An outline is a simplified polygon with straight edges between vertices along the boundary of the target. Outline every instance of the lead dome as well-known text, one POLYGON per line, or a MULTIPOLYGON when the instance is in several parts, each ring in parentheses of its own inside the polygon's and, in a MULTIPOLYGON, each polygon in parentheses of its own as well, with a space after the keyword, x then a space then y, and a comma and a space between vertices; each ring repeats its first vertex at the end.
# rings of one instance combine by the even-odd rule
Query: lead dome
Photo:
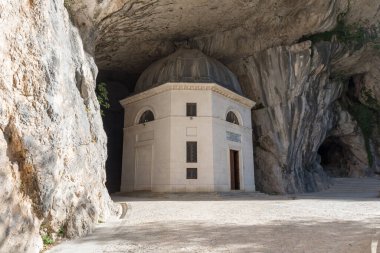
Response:
POLYGON ((172 82, 203 83, 215 83, 232 91, 242 96, 242 90, 236 77, 228 68, 218 61, 204 54, 200 51, 195 49, 187 49, 181 48, 172 54, 151 64, 141 75, 138 80, 134 91, 137 93, 151 89, 165 83, 172 82))

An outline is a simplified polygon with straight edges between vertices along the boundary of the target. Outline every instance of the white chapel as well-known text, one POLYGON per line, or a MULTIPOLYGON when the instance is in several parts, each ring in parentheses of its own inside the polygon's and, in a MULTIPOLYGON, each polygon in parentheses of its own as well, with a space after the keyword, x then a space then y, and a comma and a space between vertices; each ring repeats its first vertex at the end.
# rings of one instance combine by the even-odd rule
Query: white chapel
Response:
POLYGON ((124 192, 144 190, 158 192, 205 192, 238 190, 245 191, 255 191, 251 117, 251 109, 255 103, 242 95, 241 88, 234 74, 223 64, 195 49, 180 49, 168 56, 154 63, 143 72, 137 82, 134 94, 120 101, 125 110, 121 191, 124 192))

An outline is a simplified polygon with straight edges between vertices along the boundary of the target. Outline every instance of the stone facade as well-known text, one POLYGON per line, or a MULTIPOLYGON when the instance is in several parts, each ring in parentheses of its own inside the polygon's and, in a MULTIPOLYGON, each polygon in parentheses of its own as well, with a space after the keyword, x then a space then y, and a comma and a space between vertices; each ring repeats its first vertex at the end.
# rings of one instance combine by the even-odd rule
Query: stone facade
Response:
POLYGON ((239 154, 239 162, 240 190, 247 191, 255 191, 254 176, 251 119, 251 109, 254 104, 251 100, 245 98, 216 84, 198 83, 167 83, 120 101, 125 109, 123 168, 121 191, 146 190, 165 192, 231 191, 230 159, 230 150, 236 150, 239 154), (197 163, 186 163, 186 141, 197 141, 197 163), (154 121, 139 124, 139 117, 147 110, 151 110, 154 115, 154 121), (196 103, 197 109, 197 115, 193 117, 186 116, 186 103, 196 103), (226 116, 229 111, 234 112, 238 117, 240 125, 236 125, 226 121, 226 116), (186 168, 197 168, 197 179, 186 179, 186 168), (237 135, 237 139, 229 138, 229 134, 237 135))

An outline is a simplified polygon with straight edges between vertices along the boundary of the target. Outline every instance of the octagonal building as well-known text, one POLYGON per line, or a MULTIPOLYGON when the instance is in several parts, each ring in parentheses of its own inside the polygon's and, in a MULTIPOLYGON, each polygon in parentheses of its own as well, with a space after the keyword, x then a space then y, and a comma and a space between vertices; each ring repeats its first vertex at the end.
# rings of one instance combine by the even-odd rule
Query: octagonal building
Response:
POLYGON ((234 74, 223 64, 195 49, 180 49, 172 54, 154 63, 144 71, 137 82, 134 95, 120 101, 125 110, 121 191, 125 192, 143 190, 159 192, 205 192, 238 190, 245 191, 255 191, 252 139, 251 112, 254 102, 243 96, 240 86, 234 74))

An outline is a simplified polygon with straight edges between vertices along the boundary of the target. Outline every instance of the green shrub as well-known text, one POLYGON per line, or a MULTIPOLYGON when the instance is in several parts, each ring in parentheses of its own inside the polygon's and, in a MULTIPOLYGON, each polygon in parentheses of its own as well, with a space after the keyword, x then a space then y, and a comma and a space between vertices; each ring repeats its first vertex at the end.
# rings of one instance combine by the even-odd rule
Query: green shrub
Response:
POLYGON ((369 106, 371 108, 378 111, 380 110, 380 106, 378 102, 375 98, 373 94, 370 90, 363 87, 361 90, 361 94, 365 101, 365 104, 369 106))
POLYGON ((107 86, 106 83, 102 82, 96 85, 96 90, 95 90, 97 98, 101 108, 100 107, 100 112, 103 117, 104 115, 104 110, 110 108, 110 106, 108 96, 108 92, 106 86, 107 86))
POLYGON ((372 109, 367 106, 360 103, 354 103, 349 107, 349 111, 356 121, 357 121, 358 125, 362 131, 365 142, 366 150, 367 152, 369 165, 372 166, 373 162, 373 159, 372 154, 370 148, 370 138, 372 134, 372 131, 376 123, 376 117, 377 119, 376 111, 372 109))
POLYGON ((46 245, 50 245, 54 243, 54 241, 50 234, 44 234, 46 235, 42 235, 43 244, 46 245))
POLYGON ((71 0, 64 0, 64 4, 65 8, 69 8, 70 7, 72 3, 71 4, 71 0))
POLYGON ((315 43, 322 41, 331 41, 335 37, 337 41, 341 43, 346 45, 353 46, 356 50, 368 43, 372 43, 374 49, 380 49, 380 43, 379 39, 380 35, 380 23, 376 25, 367 25, 356 23, 352 24, 348 24, 345 22, 345 18, 350 9, 350 5, 349 3, 347 10, 339 14, 337 18, 337 24, 333 30, 324 32, 302 37, 301 41, 309 40, 315 43))
POLYGON ((61 226, 59 230, 58 229, 58 234, 60 237, 64 237, 65 232, 63 227, 61 226))

